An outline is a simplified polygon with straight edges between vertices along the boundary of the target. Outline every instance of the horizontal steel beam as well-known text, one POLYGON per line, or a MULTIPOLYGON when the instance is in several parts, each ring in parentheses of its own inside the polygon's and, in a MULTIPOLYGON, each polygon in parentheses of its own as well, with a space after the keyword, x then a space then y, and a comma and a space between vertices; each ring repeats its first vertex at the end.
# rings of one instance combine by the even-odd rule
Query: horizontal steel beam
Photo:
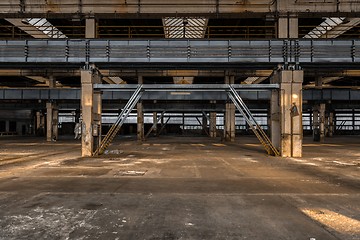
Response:
POLYGON ((360 40, 309 40, 305 39, 291 40, 238 40, 182 40, 174 39, 152 40, 113 40, 88 39, 84 40, 24 40, 0 41, 0 67, 13 69, 26 68, 57 67, 55 68, 68 67, 79 68, 91 63, 102 69, 120 68, 147 69, 209 69, 218 70, 243 68, 256 69, 267 69, 277 67, 299 66, 309 68, 313 67, 325 69, 331 67, 355 68, 360 69, 360 40))
MULTIPOLYGON (((229 90, 229 84, 143 84, 142 89, 146 92, 178 92, 184 91, 193 92, 199 91, 201 92, 206 91, 208 92, 213 91, 217 92, 229 90)), ((249 91, 253 90, 260 91, 266 91, 279 88, 279 84, 233 84, 232 86, 239 91, 249 91)), ((133 91, 137 88, 138 84, 121 84, 123 85, 115 84, 94 84, 94 89, 104 91, 133 91)))
POLYGON ((24 1, 14 0, 3 1, 0 5, 0 16, 11 16, 52 17, 63 16, 72 17, 77 16, 81 17, 86 16, 98 17, 99 15, 103 17, 122 17, 130 15, 139 16, 147 16, 162 15, 167 16, 172 15, 181 16, 185 15, 204 16, 217 16, 225 14, 230 14, 240 16, 243 14, 254 15, 258 13, 267 14, 279 14, 294 13, 301 14, 330 13, 344 16, 340 13, 356 13, 360 12, 360 7, 357 0, 331 0, 325 1, 321 0, 313 1, 300 1, 278 0, 274 2, 273 0, 253 0, 249 1, 229 0, 204 0, 200 1, 186 0, 169 1, 157 0, 148 1, 130 0, 123 1, 115 0, 109 0, 105 2, 101 2, 94 0, 62 0, 41 2, 37 0, 28 0, 24 1))
MULTIPOLYGON (((0 89, 0 100, 31 100, 36 101, 40 100, 49 101, 64 101, 62 102, 79 101, 81 98, 81 90, 77 88, 69 89, 65 88, 61 89, 37 89, 27 88, 25 89, 11 88, 0 89)), ((206 88, 194 90, 189 87, 187 91, 186 88, 180 89, 166 89, 166 91, 159 91, 159 89, 152 88, 150 91, 145 91, 142 97, 143 100, 176 101, 209 101, 213 100, 220 101, 224 101, 229 100, 225 91, 213 90, 208 91, 206 88)), ((360 101, 360 89, 303 89, 303 100, 308 102, 315 101, 360 101)), ((255 87, 251 89, 243 89, 237 88, 241 97, 245 100, 254 101, 262 100, 266 101, 270 100, 271 94, 271 89, 276 88, 263 89, 255 87)), ((108 89, 103 91, 102 98, 105 101, 127 101, 133 92, 132 88, 122 89, 121 91, 108 89)))

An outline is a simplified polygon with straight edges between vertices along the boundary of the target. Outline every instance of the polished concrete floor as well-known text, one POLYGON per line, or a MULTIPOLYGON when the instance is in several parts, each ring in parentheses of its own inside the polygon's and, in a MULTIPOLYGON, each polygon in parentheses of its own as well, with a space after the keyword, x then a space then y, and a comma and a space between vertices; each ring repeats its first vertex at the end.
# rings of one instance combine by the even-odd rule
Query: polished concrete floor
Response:
POLYGON ((360 136, 353 136, 328 138, 324 144, 315 143, 309 138, 304 139, 304 158, 282 158, 267 156, 254 137, 240 135, 235 143, 225 143, 217 139, 198 137, 165 137, 151 138, 141 144, 130 137, 118 138, 106 154, 95 158, 80 158, 80 140, 62 139, 55 143, 49 143, 40 138, 0 137, 0 239, 153 239, 306 239, 310 240, 347 239, 360 239, 360 136))

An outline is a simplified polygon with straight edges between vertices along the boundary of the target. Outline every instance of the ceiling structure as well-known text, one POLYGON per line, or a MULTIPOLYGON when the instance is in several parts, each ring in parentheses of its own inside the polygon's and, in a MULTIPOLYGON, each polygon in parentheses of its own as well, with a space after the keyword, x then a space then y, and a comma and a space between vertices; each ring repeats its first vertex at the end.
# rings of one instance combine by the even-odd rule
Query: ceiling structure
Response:
MULTIPOLYGON (((299 22, 299 38, 319 38, 358 39, 360 35, 360 5, 356 0, 336 1, 316 1, 256 0, 252 1, 210 0, 196 2, 188 0, 183 0, 172 3, 160 0, 142 1, 135 0, 109 1, 105 4, 90 0, 72 1, 68 0, 48 1, 42 2, 31 0, 25 1, 17 0, 11 0, 6 3, 2 3, 0 11, 0 40, 23 40, 35 38, 55 38, 78 39, 85 38, 85 31, 86 19, 91 18, 96 19, 97 37, 101 39, 156 39, 173 38, 192 39, 196 38, 240 40, 273 39, 278 35, 277 22, 280 17, 297 17, 299 22)), ((196 74, 192 75, 183 71, 183 76, 169 74, 145 77, 144 81, 148 82, 181 83, 223 83, 222 75, 202 77, 196 74)), ((307 71, 305 75, 304 85, 310 86, 320 76, 327 85, 338 86, 358 86, 360 82, 359 78, 356 74, 349 76, 339 76, 338 72, 317 75, 316 72, 307 71)), ((0 72, 0 87, 25 86, 49 86, 48 79, 51 74, 42 73, 38 76, 13 76, 11 80, 0 72)), ((103 81, 109 83, 137 83, 136 74, 113 74, 103 77, 103 81)), ((237 74, 235 83, 266 83, 268 77, 255 72, 255 75, 247 74, 237 74)), ((56 77, 56 83, 58 87, 65 87, 80 86, 79 75, 71 75, 65 74, 56 77)))

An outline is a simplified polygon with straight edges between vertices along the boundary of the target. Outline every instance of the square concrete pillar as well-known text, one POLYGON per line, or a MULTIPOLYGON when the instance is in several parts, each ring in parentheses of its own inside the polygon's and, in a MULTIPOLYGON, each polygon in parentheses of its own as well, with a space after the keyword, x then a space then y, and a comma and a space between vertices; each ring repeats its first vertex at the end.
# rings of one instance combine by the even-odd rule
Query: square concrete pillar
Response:
POLYGON ((50 76, 48 81, 49 85, 49 88, 56 88, 56 78, 54 76, 50 76))
POLYGON ((56 141, 58 138, 58 111, 57 106, 55 103, 51 102, 47 102, 46 104, 47 112, 47 120, 46 118, 47 124, 47 134, 46 132, 47 141, 56 141))
POLYGON ((137 140, 139 141, 143 141, 145 137, 143 136, 145 135, 144 130, 144 117, 143 106, 142 102, 138 102, 140 103, 137 103, 137 140))
POLYGON ((208 123, 206 113, 204 113, 202 117, 202 130, 203 134, 207 134, 208 130, 207 132, 208 127, 208 123))
POLYGON ((101 82, 100 77, 96 69, 91 68, 87 70, 81 70, 81 94, 82 128, 82 157, 91 156, 101 141, 101 97, 100 93, 94 93, 93 84, 101 82))
POLYGON ((334 132, 334 114, 335 113, 331 112, 329 114, 329 131, 328 136, 331 137, 333 136, 334 132))
POLYGON ((97 38, 97 20, 93 18, 89 19, 86 19, 85 24, 85 38, 97 38))
POLYGON ((316 105, 314 106, 313 107, 313 122, 313 140, 318 142, 319 140, 320 142, 320 122, 319 111, 319 107, 320 106, 316 105))
POLYGON ((10 132, 10 122, 11 121, 7 120, 5 122, 5 132, 10 132))
POLYGON ((217 116, 216 112, 210 112, 210 117, 209 121, 210 119, 209 128, 209 134, 211 138, 216 138, 217 134, 216 121, 216 114, 217 116))
POLYGON ((158 124, 157 112, 153 112, 153 132, 154 136, 157 136, 158 129, 157 122, 158 124))
POLYGON ((303 71, 291 70, 284 70, 286 71, 275 72, 271 79, 271 83, 280 83, 280 90, 273 90, 271 102, 271 139, 274 146, 278 148, 282 157, 302 157, 302 141, 303 137, 302 116, 302 93, 303 71))
MULTIPOLYGON (((137 103, 137 139, 138 141, 142 141, 145 139, 144 124, 144 116, 142 100, 137 103)), ((138 84, 143 84, 143 78, 142 76, 138 76, 138 84)))
POLYGON ((280 17, 278 20, 277 28, 278 38, 298 38, 298 18, 296 17, 290 17, 286 16, 284 17, 280 17))
POLYGON ((38 132, 41 126, 41 114, 38 110, 36 113, 35 128, 35 133, 39 133, 38 132))
POLYGON ((319 105, 319 112, 320 128, 320 142, 324 142, 325 138, 325 111, 326 105, 323 103, 319 105))
POLYGON ((225 140, 228 141, 235 141, 235 105, 232 103, 226 103, 225 122, 225 140))
MULTIPOLYGON (((235 124, 235 110, 236 110, 235 106, 232 102, 228 102, 225 106, 225 124, 224 129, 225 141, 235 141, 235 131, 236 133, 235 124)), ((225 79, 225 84, 234 84, 234 76, 226 76, 225 79)))

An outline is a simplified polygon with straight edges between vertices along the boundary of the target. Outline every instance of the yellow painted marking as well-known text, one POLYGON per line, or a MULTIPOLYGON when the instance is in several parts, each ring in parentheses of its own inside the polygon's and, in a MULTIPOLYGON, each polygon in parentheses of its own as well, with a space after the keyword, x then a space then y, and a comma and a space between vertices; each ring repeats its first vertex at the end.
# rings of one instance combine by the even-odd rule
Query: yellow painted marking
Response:
POLYGON ((301 211, 314 220, 315 220, 326 226, 335 230, 335 231, 347 234, 360 234, 360 221, 329 210, 327 209, 308 209, 306 208, 301 210, 301 211))
POLYGON ((244 144, 247 146, 261 146, 261 144, 244 144))
POLYGON ((213 146, 221 147, 225 147, 227 145, 223 144, 213 144, 213 146))

